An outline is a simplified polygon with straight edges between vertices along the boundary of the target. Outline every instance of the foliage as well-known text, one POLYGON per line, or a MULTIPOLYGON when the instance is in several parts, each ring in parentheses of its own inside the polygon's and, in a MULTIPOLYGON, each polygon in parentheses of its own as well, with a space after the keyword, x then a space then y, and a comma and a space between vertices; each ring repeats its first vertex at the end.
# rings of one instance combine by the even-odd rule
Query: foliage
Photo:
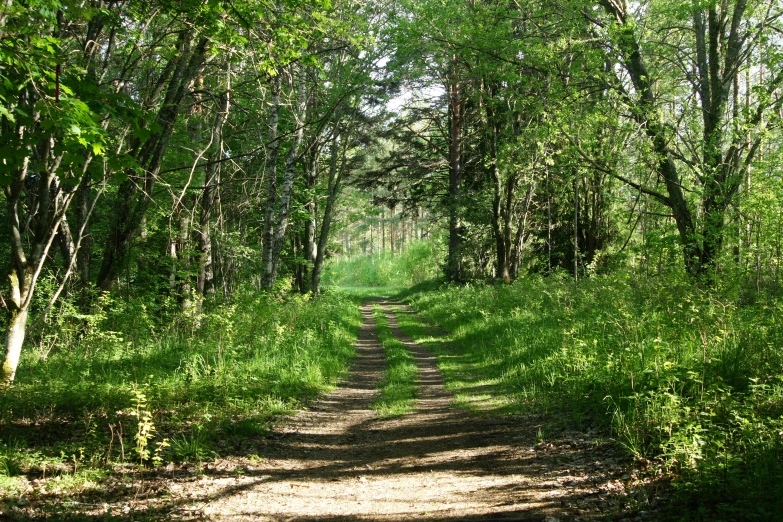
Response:
POLYGON ((303 296, 280 298, 243 289, 232 302, 207 302, 208 312, 199 316, 179 312, 177 307, 150 307, 141 299, 119 300, 103 297, 100 320, 82 320, 80 316, 55 316, 63 331, 45 351, 28 351, 14 387, 2 390, 0 408, 0 476, 11 477, 45 468, 47 477, 73 473, 81 469, 110 470, 132 461, 157 465, 173 461, 199 463, 210 456, 249 447, 266 432, 271 423, 335 384, 351 358, 359 323, 358 302, 342 294, 326 294, 315 301, 303 296), (135 455, 125 454, 122 448, 133 448, 135 455))
POLYGON ((441 247, 437 241, 421 240, 411 242, 402 253, 381 252, 377 257, 358 254, 351 256, 331 259, 325 269, 325 283, 330 285, 343 286, 395 287, 400 288, 416 285, 439 276, 440 272, 438 264, 440 255, 441 247))
POLYGON ((154 424, 153 415, 149 408, 148 400, 144 391, 135 386, 131 389, 133 396, 133 404, 129 413, 132 417, 136 418, 137 428, 134 438, 135 445, 134 449, 141 465, 143 466, 145 461, 151 461, 155 466, 159 466, 162 462, 162 453, 166 448, 170 446, 168 438, 164 438, 156 442, 156 447, 153 454, 149 450, 150 443, 155 437, 157 430, 154 424))
MULTIPOLYGON (((11 282, 0 294, 6 340, 2 379, 15 385, 0 389, 0 490, 12 492, 33 472, 77 479, 115 467, 201 461, 251 443, 278 417, 330 386, 345 369, 358 322, 356 303, 368 290, 318 295, 324 258, 326 286, 417 287, 410 299, 427 318, 452 330, 452 345, 425 338, 435 351, 457 350, 465 357, 441 361, 452 389, 464 407, 565 412, 575 424, 609 426, 631 455, 678 481, 690 499, 725 518, 780 518, 783 393, 780 318, 783 292, 782 71, 783 12, 775 0, 712 2, 581 0, 448 3, 440 0, 269 2, 206 0, 84 3, 71 0, 0 1, 0 235, 11 282), (444 272, 452 282, 523 279, 508 287, 450 286, 428 292, 444 272)), ((378 316, 391 363, 379 409, 387 414, 406 410, 412 402, 412 361, 378 316)), ((414 318, 405 316, 409 330, 422 333, 414 318)))
POLYGON ((779 318, 783 301, 761 296, 755 305, 743 304, 737 296, 704 292, 684 282, 673 285, 658 279, 635 279, 621 275, 591 278, 578 284, 561 277, 530 277, 509 286, 446 286, 437 291, 412 292, 407 299, 425 318, 450 330, 449 340, 427 338, 414 319, 401 318, 401 327, 441 356, 440 364, 458 401, 501 411, 557 411, 578 427, 610 426, 618 441, 643 464, 647 462, 660 473, 681 478, 678 486, 688 494, 687 499, 708 513, 769 519, 780 515, 783 478, 783 358, 778 348, 783 340, 779 318), (484 386, 476 393, 477 384, 490 384, 491 395, 484 386))

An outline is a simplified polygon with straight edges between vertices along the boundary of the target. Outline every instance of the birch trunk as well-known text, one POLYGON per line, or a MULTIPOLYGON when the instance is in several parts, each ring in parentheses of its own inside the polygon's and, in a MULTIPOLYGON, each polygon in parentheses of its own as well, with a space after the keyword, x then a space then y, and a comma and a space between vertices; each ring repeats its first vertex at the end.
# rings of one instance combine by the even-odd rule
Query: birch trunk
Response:
POLYGON ((332 145, 332 149, 331 153, 328 195, 317 246, 316 256, 313 268, 312 277, 312 292, 315 294, 320 292, 320 283, 331 224, 333 217, 337 196, 339 195, 346 162, 346 157, 348 145, 348 140, 344 138, 342 148, 342 157, 339 161, 338 167, 338 154, 337 135, 335 135, 332 145))
MULTIPOLYGON (((66 213, 74 193, 64 194, 56 176, 62 157, 54 154, 54 137, 36 144, 38 158, 43 158, 44 169, 36 182, 28 184, 29 158, 25 161, 22 168, 12 172, 12 182, 3 189, 8 206, 7 214, 11 240, 11 267, 9 272, 10 290, 10 302, 0 301, 7 311, 7 331, 2 366, 0 370, 0 382, 10 384, 14 381, 25 336, 29 310, 37 281, 50 250, 60 231, 66 213), (29 207, 26 212, 36 213, 36 219, 32 220, 32 233, 25 237, 24 228, 22 196, 26 196, 29 207)), ((24 135, 27 129, 19 128, 20 135, 24 135)))
POLYGON ((268 289, 274 285, 273 266, 274 222, 277 199, 277 159, 279 147, 277 136, 280 108, 280 79, 277 75, 272 81, 272 93, 269 121, 268 144, 266 159, 266 202, 262 243, 262 277, 261 282, 262 288, 268 289))
POLYGON ((202 296, 208 293, 214 293, 214 273, 212 259, 212 238, 211 231, 212 211, 220 180, 220 174, 219 161, 222 157, 223 149, 223 129, 229 114, 230 107, 231 74, 230 53, 226 61, 226 81, 224 94, 220 97, 220 102, 214 119, 212 132, 215 146, 210 163, 206 166, 204 187, 201 198, 197 232, 197 246, 198 266, 196 286, 197 293, 202 296))
POLYGON ((28 268, 20 274, 17 269, 13 269, 9 275, 11 292, 11 303, 7 304, 8 312, 7 333, 5 347, 5 353, 0 374, 0 381, 8 385, 14 381, 26 333, 29 304, 24 304, 31 285, 33 272, 28 268))
POLYGON ((301 268, 302 274, 300 292, 304 293, 308 291, 312 290, 311 283, 312 277, 307 277, 308 270, 311 270, 316 260, 317 249, 316 240, 316 231, 317 225, 316 218, 317 208, 314 193, 318 178, 318 170, 322 146, 319 142, 305 167, 305 176, 307 189, 311 195, 305 206, 309 217, 305 223, 305 226, 302 249, 302 254, 305 262, 301 268))
POLYGON ((276 280, 280 259, 290 215, 290 207, 296 173, 296 164, 299 158, 299 152, 303 137, 306 105, 306 90, 305 75, 300 71, 298 83, 296 123, 297 128, 285 162, 283 184, 281 189, 280 202, 272 246, 272 261, 270 278, 272 283, 276 280))

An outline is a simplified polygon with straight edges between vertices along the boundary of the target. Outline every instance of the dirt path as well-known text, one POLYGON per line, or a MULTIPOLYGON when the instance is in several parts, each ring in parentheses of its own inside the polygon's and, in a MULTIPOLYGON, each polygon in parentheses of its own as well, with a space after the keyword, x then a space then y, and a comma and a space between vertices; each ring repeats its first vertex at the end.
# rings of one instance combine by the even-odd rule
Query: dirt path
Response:
MULTIPOLYGON (((450 407, 450 399, 434 357, 423 347, 414 343, 399 330, 389 302, 382 302, 392 330, 415 355, 420 372, 419 397, 415 413, 381 421, 370 408, 384 370, 384 355, 375 330, 371 301, 363 306, 363 323, 356 347, 358 355, 350 375, 340 387, 278 430, 263 451, 263 460, 252 463, 233 476, 206 477, 199 482, 199 493, 188 508, 214 520, 302 521, 313 520, 523 520, 527 521, 590 520, 606 517, 623 518, 618 508, 622 495, 621 468, 612 450, 604 444, 592 441, 587 434, 569 434, 547 443, 536 440, 535 418, 478 416, 450 407)), ((641 515, 628 517, 628 521, 642 519, 641 515)))

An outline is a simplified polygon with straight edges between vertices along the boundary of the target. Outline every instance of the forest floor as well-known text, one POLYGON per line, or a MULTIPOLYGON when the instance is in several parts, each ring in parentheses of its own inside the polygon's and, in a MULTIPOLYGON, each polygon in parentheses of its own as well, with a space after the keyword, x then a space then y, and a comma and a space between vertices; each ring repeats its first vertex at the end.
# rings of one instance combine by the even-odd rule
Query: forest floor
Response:
MULTIPOLYGON (((454 408, 435 357, 423 347, 411 341, 397 326, 396 314, 413 312, 401 303, 377 299, 363 304, 363 321, 356 346, 357 356, 350 372, 338 388, 274 429, 270 436, 257 442, 248 455, 222 458, 205 464, 197 473, 178 470, 160 471, 130 485, 121 483, 103 499, 81 498, 67 509, 81 520, 125 519, 301 521, 420 520, 465 521, 508 520, 555 522, 569 520, 659 520, 658 515, 637 498, 640 492, 626 486, 636 479, 624 454, 600 433, 563 430, 543 438, 541 427, 552 421, 539 415, 485 415, 454 408), (372 306, 381 304, 393 333, 414 355, 420 374, 415 412, 392 418, 381 419, 372 408, 386 366, 385 357, 376 329, 372 306)), ((50 511, 42 518, 59 518, 50 511)))

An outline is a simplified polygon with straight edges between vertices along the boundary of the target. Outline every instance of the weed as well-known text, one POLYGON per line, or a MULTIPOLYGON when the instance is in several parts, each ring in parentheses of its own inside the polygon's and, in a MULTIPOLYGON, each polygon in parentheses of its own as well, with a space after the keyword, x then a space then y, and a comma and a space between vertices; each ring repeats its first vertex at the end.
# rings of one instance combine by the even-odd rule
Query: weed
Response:
POLYGON ((193 431, 189 434, 182 434, 175 437, 171 442, 170 448, 172 460, 179 462, 185 462, 194 463, 200 467, 202 462, 210 458, 216 454, 210 447, 202 425, 197 425, 193 431))
POLYGON ((135 451, 141 465, 151 457, 149 446, 150 441, 154 438, 156 431, 152 415, 148 407, 148 402, 146 394, 143 390, 134 385, 132 389, 133 397, 133 405, 130 414, 137 419, 137 426, 136 433, 134 437, 135 443, 135 451))
POLYGON ((22 465, 25 459, 24 451, 23 449, 26 445, 24 440, 19 438, 15 437, 6 444, 0 443, 0 476, 13 477, 22 474, 22 465))

